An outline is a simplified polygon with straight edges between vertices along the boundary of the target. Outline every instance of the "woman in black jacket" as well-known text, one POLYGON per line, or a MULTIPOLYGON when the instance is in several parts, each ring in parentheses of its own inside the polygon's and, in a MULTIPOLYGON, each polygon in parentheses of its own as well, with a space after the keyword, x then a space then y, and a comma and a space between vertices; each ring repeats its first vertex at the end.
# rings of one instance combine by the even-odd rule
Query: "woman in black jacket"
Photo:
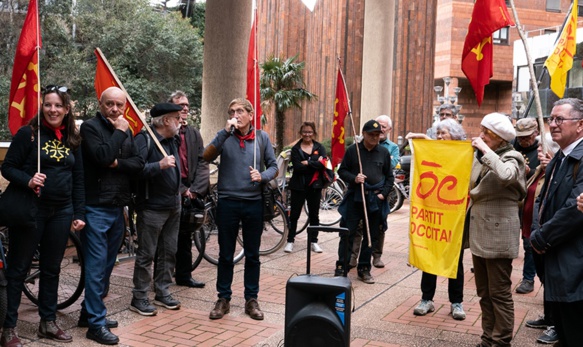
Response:
MULTIPOLYGON (((319 225, 319 208, 323 181, 320 173, 316 178, 315 173, 322 171, 325 167, 322 162, 326 157, 326 151, 323 145, 312 139, 317 135, 314 122, 304 122, 300 129, 301 140, 296 143, 292 148, 291 153, 291 159, 293 167, 293 173, 289 185, 291 192, 291 202, 290 225, 287 243, 284 249, 287 254, 292 252, 296 233, 298 220, 305 201, 307 201, 310 225, 319 225)), ((311 240, 312 251, 321 254, 322 250, 318 244, 318 234, 314 233, 311 240)))
POLYGON ((30 266, 37 247, 40 251, 39 267, 40 271, 39 288, 39 315, 41 320, 37 335, 42 338, 47 338, 60 342, 70 342, 73 338, 56 325, 57 296, 60 267, 71 229, 80 230, 84 227, 85 206, 83 168, 80 146, 81 139, 73 116, 70 96, 66 87, 49 86, 43 90, 41 111, 28 125, 21 127, 13 139, 2 167, 2 174, 12 184, 31 189, 39 196, 36 223, 9 228, 9 240, 8 267, 6 273, 8 302, 7 313, 0 342, 1 346, 18 346, 20 342, 15 330, 25 277, 30 266), (40 172, 37 172, 37 158, 38 148, 40 148, 40 172))

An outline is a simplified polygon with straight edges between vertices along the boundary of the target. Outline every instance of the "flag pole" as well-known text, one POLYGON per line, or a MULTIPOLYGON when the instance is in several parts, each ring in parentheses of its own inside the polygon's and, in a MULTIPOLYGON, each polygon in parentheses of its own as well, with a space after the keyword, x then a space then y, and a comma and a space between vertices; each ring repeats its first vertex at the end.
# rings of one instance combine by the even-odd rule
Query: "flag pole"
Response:
POLYGON ((114 78, 116 82, 119 87, 126 95, 127 100, 132 108, 138 116, 143 124, 144 127, 152 138, 153 141, 164 157, 169 156, 153 132, 151 128, 147 123, 144 116, 138 109, 124 87, 100 49, 97 47, 95 51, 99 54, 100 57, 103 61, 114 78))
MULTIPOLYGON (((339 70, 345 88, 345 92, 347 99, 348 109, 348 113, 351 123, 354 135, 354 144, 356 148, 357 157, 359 166, 359 173, 363 174, 361 157, 359 148, 358 143, 356 139, 356 129, 351 108, 350 100, 346 88, 346 84, 343 73, 341 67, 339 70)), ((363 205, 365 225, 365 229, 367 234, 368 243, 368 247, 372 247, 370 232, 370 228, 369 224, 367 207, 364 189, 364 183, 361 183, 361 194, 363 205)), ((337 57, 339 65, 342 63, 339 57, 337 57)))
MULTIPOLYGON (((38 1, 35 1, 36 11, 36 46, 35 48, 37 56, 37 78, 38 82, 37 99, 37 129, 37 143, 40 144, 40 127, 42 114, 42 110, 41 106, 42 102, 41 95, 41 90, 40 67, 40 41, 40 23, 38 7, 38 1)), ((40 173, 41 171, 41 161, 40 156, 41 150, 41 146, 37 145, 37 172, 40 173)))

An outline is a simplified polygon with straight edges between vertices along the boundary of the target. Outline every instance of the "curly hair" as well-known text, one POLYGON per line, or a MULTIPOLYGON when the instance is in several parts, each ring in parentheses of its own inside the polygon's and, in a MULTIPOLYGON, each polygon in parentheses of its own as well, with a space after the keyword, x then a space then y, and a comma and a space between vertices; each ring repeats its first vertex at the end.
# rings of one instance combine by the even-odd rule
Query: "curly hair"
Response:
POLYGON ((443 130, 444 128, 448 130, 451 136, 452 140, 465 140, 466 136, 465 132, 461 124, 455 120, 450 118, 447 118, 438 122, 436 126, 437 131, 443 130))

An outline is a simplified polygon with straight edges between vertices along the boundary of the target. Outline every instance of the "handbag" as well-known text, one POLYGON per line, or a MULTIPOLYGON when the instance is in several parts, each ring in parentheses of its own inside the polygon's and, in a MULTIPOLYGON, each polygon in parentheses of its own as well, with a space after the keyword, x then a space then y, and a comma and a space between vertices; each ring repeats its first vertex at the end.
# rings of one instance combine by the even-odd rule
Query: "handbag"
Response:
POLYGON ((9 184, 5 192, 0 195, 0 224, 9 227, 36 227, 36 216, 38 212, 38 201, 39 199, 32 189, 19 186, 15 184, 9 184))
POLYGON ((274 218, 275 214, 275 200, 273 192, 267 184, 262 184, 262 192, 263 214, 263 221, 270 221, 274 218))

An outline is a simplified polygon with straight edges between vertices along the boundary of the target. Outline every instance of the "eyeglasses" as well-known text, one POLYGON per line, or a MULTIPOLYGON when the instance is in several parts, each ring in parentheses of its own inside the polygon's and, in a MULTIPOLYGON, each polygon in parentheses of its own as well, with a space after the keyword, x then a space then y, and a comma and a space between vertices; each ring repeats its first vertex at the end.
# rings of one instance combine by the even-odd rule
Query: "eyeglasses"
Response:
POLYGON ((231 116, 232 116, 236 113, 237 115, 241 115, 245 113, 246 111, 246 110, 242 108, 238 108, 240 109, 232 110, 232 109, 228 111, 228 115, 231 116))
POLYGON ((302 131, 302 135, 313 135, 313 132, 311 131, 302 131))
POLYGON ((555 123, 555 124, 560 126, 564 121, 569 120, 582 120, 583 118, 566 118, 558 116, 559 117, 552 117, 547 119, 547 122, 550 126, 554 121, 555 123))
POLYGON ((186 103, 177 104, 183 108, 189 108, 190 105, 187 103, 186 103))
POLYGON ((488 136, 492 138, 499 138, 499 136, 489 129, 485 127, 481 127, 481 132, 488 136))
POLYGON ((43 91, 43 94, 46 94, 52 91, 58 91, 63 93, 67 93, 69 90, 66 86, 50 85, 49 85, 45 87, 43 91))

